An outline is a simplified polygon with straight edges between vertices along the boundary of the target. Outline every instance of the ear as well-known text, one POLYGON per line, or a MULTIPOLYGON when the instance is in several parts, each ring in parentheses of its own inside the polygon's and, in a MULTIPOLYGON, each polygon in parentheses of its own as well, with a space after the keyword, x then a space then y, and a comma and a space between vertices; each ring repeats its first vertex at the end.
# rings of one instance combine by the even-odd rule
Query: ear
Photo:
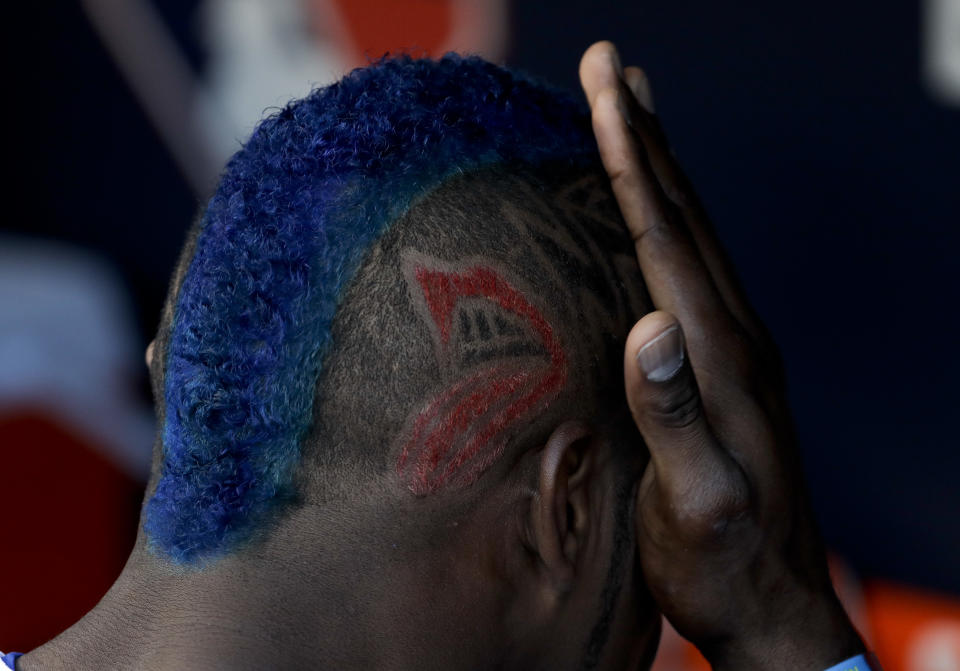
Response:
POLYGON ((553 431, 539 455, 539 471, 538 494, 531 501, 530 520, 533 544, 547 572, 556 587, 565 590, 569 588, 575 575, 576 557, 588 529, 589 507, 588 484, 593 467, 594 459, 590 447, 593 435, 586 423, 570 421, 560 425, 553 431))
POLYGON ((148 370, 152 368, 153 355, 155 347, 155 339, 149 343, 146 349, 145 354, 145 360, 148 370))

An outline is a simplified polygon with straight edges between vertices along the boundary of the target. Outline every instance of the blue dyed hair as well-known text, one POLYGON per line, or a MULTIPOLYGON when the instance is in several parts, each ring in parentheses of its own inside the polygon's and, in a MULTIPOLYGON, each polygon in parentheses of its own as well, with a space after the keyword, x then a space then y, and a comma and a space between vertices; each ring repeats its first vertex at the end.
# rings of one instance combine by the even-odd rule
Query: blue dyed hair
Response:
POLYGON ((373 242, 414 203, 453 175, 497 164, 539 165, 551 160, 579 164, 596 161, 596 148, 585 107, 565 93, 478 58, 449 54, 440 59, 386 58, 292 103, 260 124, 246 145, 230 160, 202 220, 194 254, 177 295, 165 357, 162 471, 146 507, 145 526, 152 549, 183 565, 224 554, 246 540, 283 502, 291 500, 301 444, 310 427, 314 395, 339 299, 373 242))

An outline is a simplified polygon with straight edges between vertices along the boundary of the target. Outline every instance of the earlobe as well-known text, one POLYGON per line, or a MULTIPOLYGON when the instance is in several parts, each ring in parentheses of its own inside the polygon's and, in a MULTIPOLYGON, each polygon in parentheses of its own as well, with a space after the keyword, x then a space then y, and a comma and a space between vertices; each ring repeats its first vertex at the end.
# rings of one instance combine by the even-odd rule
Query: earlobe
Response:
POLYGON ((569 421, 558 426, 550 436, 539 455, 538 495, 532 501, 530 513, 536 550, 545 568, 556 586, 566 588, 574 578, 578 532, 584 512, 578 504, 589 467, 588 447, 591 431, 585 423, 569 421))

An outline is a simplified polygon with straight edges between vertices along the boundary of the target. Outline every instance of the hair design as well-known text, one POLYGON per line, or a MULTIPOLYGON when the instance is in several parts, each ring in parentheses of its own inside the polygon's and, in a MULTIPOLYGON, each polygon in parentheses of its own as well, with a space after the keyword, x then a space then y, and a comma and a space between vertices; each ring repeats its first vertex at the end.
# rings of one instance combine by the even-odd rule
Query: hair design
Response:
POLYGON ((578 165, 596 160, 596 148, 584 106, 566 94, 481 59, 450 54, 440 59, 386 58, 287 106, 261 123, 245 146, 230 160, 203 217, 194 254, 177 295, 165 358, 163 449, 160 475, 146 509, 145 527, 152 548, 181 564, 226 553, 244 540, 283 502, 293 500, 293 477, 300 460, 300 445, 310 427, 315 386, 330 342, 330 327, 341 296, 373 242, 419 198, 452 176, 500 163, 538 164, 562 159, 578 165))
MULTIPOLYGON (((534 410, 548 406, 564 385, 567 378, 566 354, 552 326, 537 307, 520 291, 492 268, 482 263, 471 265, 464 271, 445 270, 436 259, 414 258, 408 265, 408 282, 416 286, 430 317, 439 359, 446 361, 455 357, 450 354, 455 317, 463 340, 501 340, 500 345, 485 353, 472 348, 464 350, 465 358, 496 358, 456 380, 433 399, 417 416, 410 436, 404 444, 397 461, 396 470, 413 492, 419 495, 431 493, 451 482, 461 485, 472 484, 500 455, 506 446, 505 429, 531 415, 534 410), (495 309, 488 318, 484 309, 471 311, 476 320, 476 335, 467 311, 458 309, 458 304, 472 300, 492 304, 495 309), (502 356, 508 354, 534 360, 534 364, 506 365, 502 356)), ((464 342, 457 342, 457 349, 463 351, 464 342)))

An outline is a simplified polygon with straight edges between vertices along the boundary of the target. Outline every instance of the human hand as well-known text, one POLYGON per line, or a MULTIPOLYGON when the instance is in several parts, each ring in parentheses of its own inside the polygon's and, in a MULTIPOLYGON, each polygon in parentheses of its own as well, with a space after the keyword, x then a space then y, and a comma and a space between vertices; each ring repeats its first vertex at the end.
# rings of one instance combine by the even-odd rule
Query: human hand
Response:
POLYGON ((671 624, 702 651, 715 669, 798 669, 823 670, 865 649, 833 591, 823 550, 805 490, 776 347, 748 303, 690 185, 671 154, 654 114, 648 81, 640 68, 621 68, 614 45, 602 42, 590 46, 580 62, 580 78, 592 110, 593 125, 604 167, 634 242, 640 268, 656 310, 640 319, 629 335, 625 353, 625 380, 629 407, 652 457, 638 487, 635 521, 639 556, 648 586, 671 624))

